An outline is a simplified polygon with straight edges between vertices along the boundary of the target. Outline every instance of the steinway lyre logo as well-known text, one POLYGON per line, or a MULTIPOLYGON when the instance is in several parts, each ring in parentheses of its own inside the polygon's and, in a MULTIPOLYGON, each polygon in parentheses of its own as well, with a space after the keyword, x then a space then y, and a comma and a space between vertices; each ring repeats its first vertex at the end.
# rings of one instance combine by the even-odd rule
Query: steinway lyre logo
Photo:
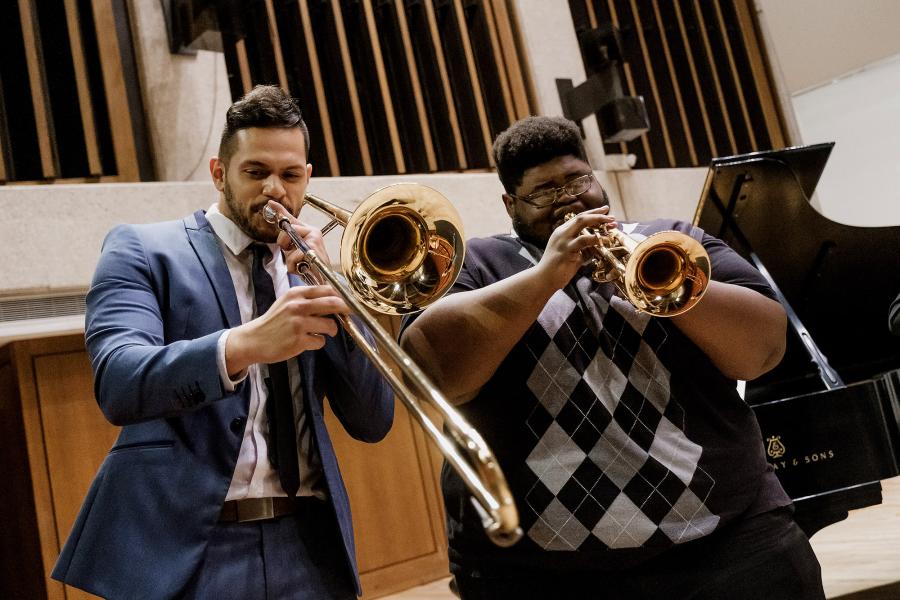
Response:
POLYGON ((768 443, 767 450, 767 454, 772 458, 781 458, 786 452, 786 448, 780 439, 780 436, 773 436, 766 439, 768 443))

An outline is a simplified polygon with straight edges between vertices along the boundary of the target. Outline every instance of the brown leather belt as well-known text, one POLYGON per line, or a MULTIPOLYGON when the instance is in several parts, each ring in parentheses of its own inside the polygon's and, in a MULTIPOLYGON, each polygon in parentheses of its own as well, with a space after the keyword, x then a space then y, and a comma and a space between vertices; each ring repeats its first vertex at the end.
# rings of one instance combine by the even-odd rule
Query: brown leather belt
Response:
POLYGON ((296 509, 296 500, 286 497, 265 497, 226 501, 223 505, 219 518, 219 522, 246 522, 272 519, 294 513, 296 509))

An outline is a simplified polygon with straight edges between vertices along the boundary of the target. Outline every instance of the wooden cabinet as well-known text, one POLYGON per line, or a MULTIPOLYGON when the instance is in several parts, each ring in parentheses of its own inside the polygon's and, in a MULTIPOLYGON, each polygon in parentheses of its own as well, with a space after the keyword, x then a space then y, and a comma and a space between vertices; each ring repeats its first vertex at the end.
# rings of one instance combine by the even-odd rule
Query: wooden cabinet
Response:
MULTIPOLYGON (((117 429, 105 420, 93 397, 91 372, 81 335, 12 342, 0 349, 0 467, 8 476, 6 489, 0 495, 0 598, 82 599, 92 597, 49 579, 49 575, 95 473, 117 436, 117 429)), ((401 405, 397 404, 394 428, 384 441, 375 445, 358 443, 345 434, 331 414, 327 418, 351 500, 364 597, 373 598, 446 576, 448 571, 444 525, 437 473, 441 459, 401 405)))

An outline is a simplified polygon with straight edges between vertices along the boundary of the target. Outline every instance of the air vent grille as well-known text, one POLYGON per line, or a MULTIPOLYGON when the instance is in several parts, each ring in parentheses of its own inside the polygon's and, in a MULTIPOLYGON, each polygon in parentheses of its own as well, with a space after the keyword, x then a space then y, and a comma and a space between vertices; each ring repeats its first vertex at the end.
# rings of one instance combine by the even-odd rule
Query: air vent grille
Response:
POLYGON ((0 322, 22 321, 79 315, 85 313, 85 294, 81 294, 28 298, 24 298, 0 300, 0 322))

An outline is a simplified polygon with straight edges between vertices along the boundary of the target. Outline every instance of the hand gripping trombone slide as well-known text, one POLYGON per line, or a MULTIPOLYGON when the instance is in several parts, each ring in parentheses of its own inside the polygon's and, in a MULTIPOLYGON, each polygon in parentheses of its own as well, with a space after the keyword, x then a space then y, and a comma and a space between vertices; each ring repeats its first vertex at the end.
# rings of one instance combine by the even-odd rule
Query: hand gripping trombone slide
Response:
POLYGON ((467 486, 486 533, 493 543, 505 547, 514 544, 522 535, 516 508, 504 476, 492 452, 479 434, 450 404, 422 371, 366 310, 366 306, 383 313, 396 315, 417 312, 444 294, 454 282, 462 266, 464 245, 460 218, 448 200, 433 189, 417 184, 401 183, 382 188, 371 195, 352 213, 310 194, 305 195, 304 201, 332 218, 322 230, 323 234, 339 224, 344 227, 341 243, 341 269, 346 279, 336 274, 294 230, 289 221, 267 206, 263 210, 264 219, 279 226, 305 255, 297 265, 298 274, 311 285, 330 284, 372 333, 381 349, 392 359, 402 373, 402 377, 379 355, 379 351, 363 334, 356 322, 347 315, 335 315, 337 320, 393 387, 394 391, 467 486), (424 411, 419 398, 429 403, 442 417, 446 436, 424 411))

